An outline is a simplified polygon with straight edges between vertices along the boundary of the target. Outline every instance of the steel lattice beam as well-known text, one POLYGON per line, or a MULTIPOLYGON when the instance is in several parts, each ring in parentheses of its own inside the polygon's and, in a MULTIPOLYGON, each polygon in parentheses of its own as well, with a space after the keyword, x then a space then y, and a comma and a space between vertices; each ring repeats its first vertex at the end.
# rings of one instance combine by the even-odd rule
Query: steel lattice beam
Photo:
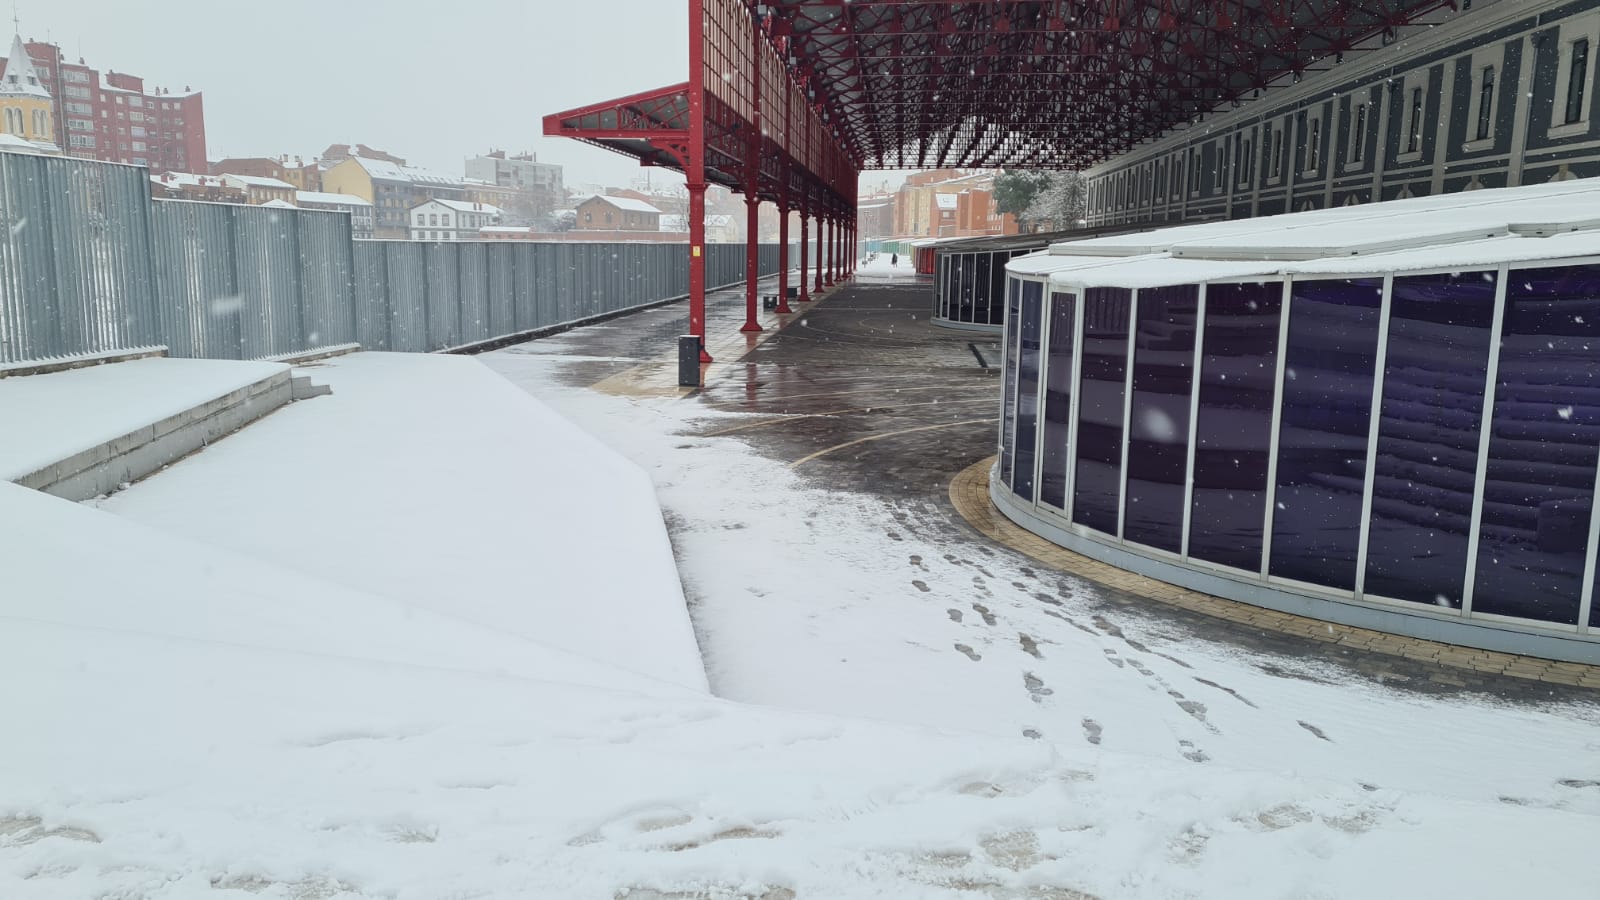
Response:
POLYGON ((1372 0, 1368 2, 1315 2, 1309 0, 743 0, 750 9, 766 11, 770 34, 784 42, 788 65, 809 85, 824 121, 837 130, 852 160, 860 169, 993 166, 1087 167, 1226 104, 1244 99, 1279 80, 1365 48, 1378 38, 1452 4, 1449 0, 1372 0))

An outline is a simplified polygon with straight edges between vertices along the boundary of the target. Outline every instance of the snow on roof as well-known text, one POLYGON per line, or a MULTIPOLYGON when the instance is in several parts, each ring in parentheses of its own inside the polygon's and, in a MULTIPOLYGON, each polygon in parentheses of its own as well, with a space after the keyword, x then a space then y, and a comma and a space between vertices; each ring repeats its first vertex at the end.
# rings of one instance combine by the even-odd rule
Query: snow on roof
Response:
POLYGON ((935 196, 938 208, 942 210, 953 210, 957 208, 958 200, 956 195, 948 193, 935 194, 935 196))
POLYGON ((54 144, 47 147, 7 133, 0 133, 0 152, 8 152, 38 154, 44 154, 49 149, 54 149, 54 144))
POLYGON ((371 203, 359 197, 347 194, 305 191, 296 191, 296 200, 301 204, 313 203, 318 204, 354 206, 371 206, 371 203))
POLYGON ((294 185, 277 179, 266 177, 242 175, 225 174, 218 177, 228 183, 236 183, 243 186, 293 190, 294 185))
POLYGON ((865 203, 858 203, 858 210, 878 209, 886 207, 890 204, 886 201, 875 201, 877 202, 865 203))
MULTIPOLYGON (((435 198, 428 203, 436 203, 449 209, 459 212, 473 212, 486 213, 492 215, 501 215, 503 211, 499 208, 490 204, 486 204, 435 198)), ((418 205, 428 205, 424 203, 418 205)))
POLYGON ((381 180, 396 181, 420 184, 439 184, 458 185, 462 183, 459 179, 411 166, 404 166, 386 161, 351 155, 347 160, 353 160, 365 170, 370 177, 381 180))
POLYGON ((1300 275, 1366 275, 1425 270, 1445 271, 1491 269, 1500 265, 1600 255, 1600 179, 1585 179, 1516 188, 1487 190, 1386 203, 1286 214, 1263 219, 1180 226, 1131 235, 1054 245, 1047 256, 1033 255, 1012 260, 1007 270, 1019 275, 1048 274, 1052 285, 1078 287, 1101 286, 1137 288, 1300 275))
POLYGON ((258 205, 262 207, 280 209, 297 209, 295 205, 281 199, 274 199, 258 205))
POLYGON ((0 95, 11 96, 26 96, 49 99, 50 95, 38 76, 31 58, 28 55, 21 36, 17 34, 14 39, 3 77, 0 77, 0 95))
POLYGON ((599 199, 621 210, 646 213, 661 214, 661 210, 647 202, 630 198, 601 195, 596 195, 593 199, 599 199))
POLYGON ((195 173, 179 172, 168 172, 162 175, 152 175, 150 178, 152 182, 159 185, 174 186, 227 186, 223 180, 224 176, 215 176, 195 173))

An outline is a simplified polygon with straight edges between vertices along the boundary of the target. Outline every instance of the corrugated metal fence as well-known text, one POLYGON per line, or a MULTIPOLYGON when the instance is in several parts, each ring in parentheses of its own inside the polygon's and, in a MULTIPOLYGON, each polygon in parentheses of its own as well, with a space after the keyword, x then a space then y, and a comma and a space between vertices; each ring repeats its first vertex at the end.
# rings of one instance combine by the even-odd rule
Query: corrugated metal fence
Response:
MULTIPOLYGON (((147 169, 81 160, 0 153, 0 363, 164 344, 175 357, 256 358, 354 342, 375 350, 432 351, 633 308, 688 293, 688 265, 684 244, 352 241, 348 217, 340 213, 150 199, 147 169)), ((709 245, 707 249, 707 285, 734 285, 744 279, 744 245, 709 245)), ((777 271, 778 245, 761 245, 761 273, 777 271)))

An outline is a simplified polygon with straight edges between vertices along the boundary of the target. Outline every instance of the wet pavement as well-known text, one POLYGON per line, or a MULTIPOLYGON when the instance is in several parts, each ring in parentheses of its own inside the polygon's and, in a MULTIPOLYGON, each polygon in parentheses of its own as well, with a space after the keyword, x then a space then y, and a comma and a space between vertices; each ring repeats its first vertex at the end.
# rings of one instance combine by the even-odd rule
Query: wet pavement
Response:
MULTIPOLYGON (((1038 562, 977 532, 963 520, 948 498, 952 478, 994 452, 1000 387, 998 338, 932 325, 928 279, 862 276, 811 304, 801 304, 778 332, 761 336, 741 360, 722 360, 699 393, 684 401, 758 417, 709 419, 699 433, 740 439, 766 457, 786 463, 819 487, 867 493, 888 502, 896 511, 890 537, 913 537, 945 547, 951 564, 977 566, 998 556, 1030 573, 1043 568, 1038 562)), ((1206 642, 1225 652, 1245 650, 1254 667, 1270 677, 1367 682, 1431 695, 1473 693, 1511 701, 1595 701, 1595 690, 1469 670, 1402 656, 1363 651, 1219 619, 1100 584, 1089 600, 1109 616, 1139 615, 1149 629, 1181 643, 1206 642)), ((562 353, 572 361, 561 377, 575 386, 595 382, 667 353, 685 324, 685 307, 675 304, 565 334, 562 353)), ((741 293, 722 291, 708 302, 709 331, 732 330, 743 320, 741 293)), ((1061 580, 1040 570, 1040 609, 1050 610, 1049 585, 1061 580)), ((974 659, 972 647, 956 649, 974 659)))

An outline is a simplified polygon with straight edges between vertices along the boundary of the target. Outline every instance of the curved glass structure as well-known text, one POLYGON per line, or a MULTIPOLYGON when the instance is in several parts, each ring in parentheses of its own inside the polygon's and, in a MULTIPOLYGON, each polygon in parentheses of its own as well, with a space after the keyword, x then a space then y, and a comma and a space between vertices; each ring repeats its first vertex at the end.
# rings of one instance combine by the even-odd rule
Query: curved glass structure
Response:
POLYGON ((980 237, 929 242, 920 249, 932 256, 931 271, 933 278, 933 323, 944 326, 999 334, 1005 318, 1006 265, 1014 258, 1039 252, 1067 240, 1079 240, 1094 236, 1125 231, 1127 226, 1113 226, 1105 228, 1067 232, 980 237))
POLYGON ((1600 663, 1600 605, 1595 594, 1600 535, 1600 232, 1582 209, 1600 200, 1600 185, 1570 184, 1474 194, 1415 207, 1385 205, 1256 220, 1251 244, 1242 222, 1186 227, 1099 242, 1079 242, 1011 262, 1007 267, 1000 461, 991 477, 991 497, 1008 517, 1046 538, 1098 559, 1201 591, 1331 621, 1491 649, 1600 663))

